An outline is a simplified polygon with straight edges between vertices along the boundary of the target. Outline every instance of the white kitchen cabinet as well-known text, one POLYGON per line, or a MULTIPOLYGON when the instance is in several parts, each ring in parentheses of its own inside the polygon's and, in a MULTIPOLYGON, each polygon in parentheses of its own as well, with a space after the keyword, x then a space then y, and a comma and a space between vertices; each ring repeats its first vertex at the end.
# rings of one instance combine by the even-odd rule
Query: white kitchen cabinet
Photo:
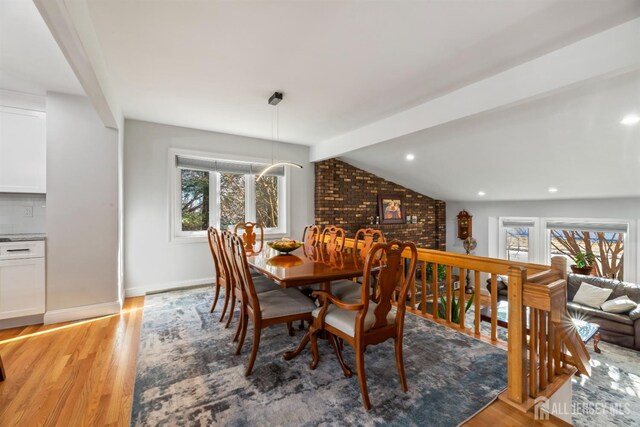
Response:
POLYGON ((45 271, 44 242, 29 242, 27 243, 6 243, 0 244, 0 320, 45 313, 45 271))
POLYGON ((38 111, 0 106, 0 192, 29 193, 46 193, 46 117, 44 112, 38 111))

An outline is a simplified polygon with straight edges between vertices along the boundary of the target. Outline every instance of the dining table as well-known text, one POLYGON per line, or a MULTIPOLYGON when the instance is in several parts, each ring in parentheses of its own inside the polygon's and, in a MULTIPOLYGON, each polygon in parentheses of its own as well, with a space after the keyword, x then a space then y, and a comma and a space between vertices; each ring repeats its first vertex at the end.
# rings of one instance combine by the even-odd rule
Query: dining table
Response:
MULTIPOLYGON (((280 253, 275 249, 267 247, 257 254, 248 254, 248 262, 252 269, 262 274, 284 288, 301 287, 315 284, 319 284, 321 290, 331 291, 331 283, 338 280, 351 279, 361 276, 363 267, 360 258, 351 252, 327 251, 323 246, 305 245, 287 254, 280 253)), ((310 336, 307 330, 296 350, 284 352, 284 359, 289 360, 300 354, 309 342, 310 336)))

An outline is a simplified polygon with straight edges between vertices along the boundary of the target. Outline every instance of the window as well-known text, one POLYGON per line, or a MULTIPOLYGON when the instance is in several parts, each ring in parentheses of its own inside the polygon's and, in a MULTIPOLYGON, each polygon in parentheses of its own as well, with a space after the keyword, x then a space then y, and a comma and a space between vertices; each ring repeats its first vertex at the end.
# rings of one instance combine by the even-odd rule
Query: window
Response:
POLYGON ((573 264, 575 255, 579 252, 593 254, 596 260, 592 275, 630 281, 635 280, 636 270, 633 262, 625 264, 625 260, 635 259, 636 245, 629 238, 632 234, 633 221, 623 220, 560 219, 542 218, 504 218, 499 218, 497 253, 498 258, 521 262, 548 264, 554 256, 562 256, 566 258, 568 267, 573 264))
POLYGON ((532 262, 536 262, 537 257, 533 250, 535 247, 535 230, 537 223, 536 219, 532 218, 501 218, 500 222, 499 251, 499 257, 508 260, 527 263, 532 262))
POLYGON ((592 253, 596 260, 592 274, 601 277, 614 278, 620 280, 624 280, 624 246, 628 229, 627 224, 615 223, 601 223, 570 221, 550 221, 545 224, 549 234, 549 250, 550 256, 563 256, 567 258, 568 265, 574 264, 573 258, 578 253, 592 253))
POLYGON ((178 195, 174 198, 181 200, 174 214, 174 237, 198 237, 206 235, 206 229, 211 225, 221 229, 233 228, 238 222, 251 221, 263 224, 266 234, 284 234, 286 230, 284 210, 285 190, 285 167, 271 169, 269 173, 258 179, 259 173, 269 165, 255 163, 226 161, 214 159, 191 157, 173 154, 172 159, 176 172, 178 195))

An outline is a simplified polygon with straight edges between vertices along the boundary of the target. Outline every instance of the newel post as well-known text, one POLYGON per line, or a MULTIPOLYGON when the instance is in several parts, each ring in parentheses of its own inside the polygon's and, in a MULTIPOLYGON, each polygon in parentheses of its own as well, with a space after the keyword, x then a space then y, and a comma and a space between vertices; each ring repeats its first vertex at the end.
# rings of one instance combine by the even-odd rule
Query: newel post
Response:
POLYGON ((519 403, 523 403, 527 398, 526 375, 526 325, 525 308, 523 304, 523 286, 526 281, 527 271, 524 267, 509 267, 508 292, 508 387, 507 394, 510 400, 519 403))

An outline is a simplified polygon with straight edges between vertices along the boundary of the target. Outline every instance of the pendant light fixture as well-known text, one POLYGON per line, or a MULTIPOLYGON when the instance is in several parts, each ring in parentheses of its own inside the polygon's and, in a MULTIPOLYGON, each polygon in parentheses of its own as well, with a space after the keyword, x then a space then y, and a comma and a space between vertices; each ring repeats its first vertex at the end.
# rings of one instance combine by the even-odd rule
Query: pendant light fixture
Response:
POLYGON ((276 107, 275 116, 275 120, 272 115, 272 158, 271 165, 264 169, 257 178, 257 182, 270 170, 276 167, 288 165, 302 169, 304 167, 296 163, 286 161, 282 162, 275 162, 274 150, 276 142, 276 138, 279 143, 279 109, 278 104, 283 100, 283 94, 279 92, 275 92, 268 100, 268 104, 276 107), (276 123, 275 128, 276 128, 275 139, 274 136, 274 122, 276 123))

